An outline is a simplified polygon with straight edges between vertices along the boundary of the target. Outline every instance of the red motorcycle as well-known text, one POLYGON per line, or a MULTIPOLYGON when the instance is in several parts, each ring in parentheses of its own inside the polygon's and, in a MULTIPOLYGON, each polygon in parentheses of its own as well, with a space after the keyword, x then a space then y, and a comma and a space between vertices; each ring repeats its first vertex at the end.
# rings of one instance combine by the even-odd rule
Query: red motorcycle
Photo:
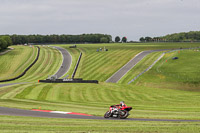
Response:
POLYGON ((109 111, 108 111, 104 114, 104 118, 109 118, 110 117, 123 119, 127 118, 130 114, 129 113, 130 110, 132 110, 132 107, 128 106, 124 106, 120 107, 119 105, 112 105, 111 107, 110 105, 109 111))

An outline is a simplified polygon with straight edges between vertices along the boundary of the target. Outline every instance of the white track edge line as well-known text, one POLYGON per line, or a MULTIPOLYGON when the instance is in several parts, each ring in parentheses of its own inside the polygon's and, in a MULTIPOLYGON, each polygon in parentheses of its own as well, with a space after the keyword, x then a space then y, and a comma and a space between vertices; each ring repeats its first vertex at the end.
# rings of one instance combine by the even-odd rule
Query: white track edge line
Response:
POLYGON ((116 72, 110 77, 106 80, 107 83, 109 79, 110 79, 117 73, 122 69, 129 63, 134 59, 140 54, 145 51, 142 51, 136 55, 127 63, 123 66, 116 72))

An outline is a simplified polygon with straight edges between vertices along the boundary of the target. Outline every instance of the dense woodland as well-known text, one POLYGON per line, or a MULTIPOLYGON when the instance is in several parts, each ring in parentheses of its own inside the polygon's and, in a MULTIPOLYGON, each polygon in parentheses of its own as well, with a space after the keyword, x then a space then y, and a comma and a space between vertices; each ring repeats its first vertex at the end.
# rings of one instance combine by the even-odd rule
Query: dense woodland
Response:
POLYGON ((74 43, 108 43, 113 40, 111 35, 97 34, 91 34, 73 35, 58 35, 52 34, 54 35, 10 35, 11 38, 14 45, 17 44, 34 43, 44 43, 42 44, 49 43, 55 43, 53 44, 60 43, 64 43, 62 44, 71 43, 69 44, 74 43))
MULTIPOLYGON (((112 42, 112 37, 111 35, 101 34, 91 34, 71 35, 55 35, 57 34, 49 35, 19 35, 13 34, 15 35, 0 35, 0 50, 6 49, 8 46, 12 45, 33 43, 36 44, 67 44, 86 43, 107 43, 112 42)), ((142 37, 140 38, 140 42, 200 42, 200 31, 192 31, 188 32, 184 32, 171 34, 165 36, 157 37, 142 37)), ((122 38, 122 41, 118 35, 115 39, 115 42, 123 42, 127 42, 127 38, 125 37, 122 38)))
POLYGON ((188 32, 184 32, 171 34, 165 36, 157 37, 142 37, 140 38, 140 42, 200 42, 200 31, 192 31, 188 32))
POLYGON ((27 43, 34 44, 68 44, 85 43, 108 43, 112 41, 112 37, 111 35, 101 34, 91 34, 73 35, 55 35, 57 34, 49 35, 19 35, 13 34, 15 35, 0 35, 0 50, 5 49, 10 45, 25 44, 29 44, 27 43))

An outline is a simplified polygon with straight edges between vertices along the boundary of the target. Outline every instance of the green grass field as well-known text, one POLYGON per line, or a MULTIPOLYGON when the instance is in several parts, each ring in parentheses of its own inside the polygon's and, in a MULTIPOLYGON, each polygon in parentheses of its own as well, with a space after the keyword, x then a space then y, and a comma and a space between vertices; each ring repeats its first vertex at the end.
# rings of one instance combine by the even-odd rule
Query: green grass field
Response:
POLYGON ((168 53, 150 70, 142 76, 138 78, 138 80, 134 83, 132 84, 142 85, 146 84, 145 85, 149 87, 165 88, 174 89, 186 90, 193 91, 200 91, 200 71, 199 69, 200 65, 199 60, 200 62, 200 54, 199 49, 193 49, 191 50, 176 51, 174 52, 168 53), (174 57, 179 57, 179 59, 175 60, 171 59, 174 57))
MULTIPOLYGON (((134 50, 130 48, 132 47, 126 46, 128 47, 123 47, 123 45, 119 44, 116 45, 114 43, 113 45, 107 44, 100 44, 91 45, 93 44, 90 44, 86 45, 77 45, 79 49, 71 49, 67 48, 70 46, 64 46, 60 45, 60 46, 65 48, 74 56, 71 56, 76 58, 74 60, 73 58, 72 68, 74 68, 79 55, 81 51, 83 54, 79 67, 75 76, 76 78, 80 77, 84 79, 89 80, 95 79, 103 82, 104 81, 109 78, 112 74, 125 64, 127 63, 127 61, 134 57, 141 50, 134 50), (104 49, 104 47, 110 51, 106 52, 104 51, 98 52, 96 50, 100 48, 104 49), (114 44, 115 46, 114 48, 113 46, 114 44)), ((73 71, 72 72, 73 69, 68 74, 71 75, 73 71)))
POLYGON ((193 92, 178 90, 151 88, 143 86, 123 85, 110 84, 102 83, 97 85, 95 84, 77 84, 36 84, 18 85, 11 87, 5 87, 0 89, 0 94, 1 98, 0 105, 2 106, 29 109, 37 108, 41 107, 43 109, 61 111, 68 111, 84 113, 101 116, 108 110, 109 105, 115 104, 122 100, 126 101, 127 104, 134 107, 132 114, 129 118, 151 118, 174 119, 200 119, 200 115, 199 92, 193 92))
MULTIPOLYGON (((146 44, 78 44, 76 49, 69 49, 69 45, 58 45, 69 50, 73 60, 71 68, 67 74, 71 75, 74 68, 80 52, 84 52, 76 77, 86 79, 96 79, 102 82, 98 84, 51 84, 37 83, 37 79, 44 79, 49 75, 55 74, 62 62, 60 53, 55 49, 48 47, 41 47, 41 55, 38 61, 23 78, 18 79, 16 82, 32 82, 29 83, 4 87, 0 88, 0 106, 27 109, 27 110, 40 108, 49 110, 84 113, 99 116, 103 116, 108 109, 110 105, 119 103, 119 101, 124 100, 126 104, 133 107, 130 118, 172 119, 189 120, 200 120, 200 93, 199 62, 200 52, 196 50, 185 50, 168 53, 151 69, 140 77, 134 82, 129 85, 127 83, 139 73, 143 71, 157 59, 163 52, 154 53, 150 54, 141 61, 116 84, 103 82, 138 53, 145 50, 156 49, 161 49, 195 47, 199 47, 200 43, 148 43, 146 44), (109 51, 96 52, 97 48, 104 48, 104 45, 109 51), (171 59, 176 56, 180 58, 177 61, 171 59)), ((22 117, 6 116, 1 116, 1 122, 0 130, 7 132, 51 132, 130 132, 200 132, 199 122, 166 122, 122 121, 93 120, 59 119, 22 117)))
POLYGON ((12 46, 13 50, 4 55, 0 55, 0 74, 0 80, 8 79, 13 78, 19 75, 33 62, 36 57, 37 52, 37 48, 36 47, 20 46, 12 46))
MULTIPOLYGON (((147 50, 164 49, 173 49, 182 48, 199 47, 200 43, 145 43, 127 44, 123 44, 118 44, 77 44, 77 49, 70 49, 69 46, 71 45, 58 45, 60 46, 67 49, 72 55, 73 59, 72 70, 67 74, 71 75, 75 66, 75 64, 79 56, 79 53, 82 52, 83 54, 77 73, 75 77, 78 78, 98 80, 102 82, 104 82, 131 59, 140 52, 143 51, 147 50), (99 52, 95 52, 100 48, 104 49, 104 47, 109 50, 106 53, 105 51, 99 52)), ((147 66, 144 66, 144 68, 148 66, 152 61, 154 59, 147 59, 149 60, 147 66)), ((142 70, 140 67, 140 70, 137 70, 138 74, 142 70)), ((124 83, 128 81, 120 81, 120 82, 124 83)), ((154 53, 155 55, 159 56, 158 53, 154 53)), ((128 76, 129 78, 133 76, 128 76)), ((148 62, 142 61, 146 63, 148 62)))
POLYGON ((133 68, 123 77, 122 78, 118 83, 128 84, 129 80, 130 81, 135 77, 146 69, 151 65, 153 64, 153 62, 164 52, 154 52, 150 54, 143 58, 139 63, 134 66, 134 68, 133 68))
POLYGON ((93 133, 102 132, 110 132, 114 133, 119 132, 143 133, 150 133, 148 132, 155 133, 164 132, 185 133, 198 133, 199 129, 200 123, 196 122, 181 122, 183 123, 177 122, 156 122, 134 121, 124 121, 102 120, 85 120, 77 119, 79 120, 73 119, 64 119, 40 118, 24 117, 4 116, 0 116, 1 122, 0 130, 4 132, 32 132, 36 133, 63 132, 78 132, 82 133, 85 132, 89 133, 89 132, 93 133))
MULTIPOLYGON (((62 62, 62 56, 58 50, 50 47, 44 47, 41 46, 39 59, 38 60, 28 72, 22 77, 14 81, 9 82, 9 83, 18 82, 39 82, 37 81, 41 79, 45 79, 50 75, 51 75, 55 74, 60 67, 62 62)), ((20 56, 15 58, 15 62, 19 62, 23 56, 20 56)), ((9 60, 11 57, 9 55, 5 55, 8 59, 9 60)), ((4 69, 6 67, 6 66, 7 65, 2 65, 4 69)), ((25 61, 22 63, 27 64, 27 62, 25 61)), ((20 68, 20 66, 18 65, 15 66, 20 68)), ((10 63, 10 66, 12 66, 12 63, 8 62, 10 63)), ((24 71, 20 71, 20 73, 18 74, 20 74, 24 71)), ((7 73, 11 73, 9 70, 7 73)), ((32 63, 34 59, 33 59, 31 63, 32 63)), ((8 61, 6 63, 3 64, 7 64, 8 61)), ((27 66, 23 68, 25 69, 27 66)), ((10 54, 12 54, 11 51, 10 54)), ((36 57, 36 52, 35 55, 36 57)))

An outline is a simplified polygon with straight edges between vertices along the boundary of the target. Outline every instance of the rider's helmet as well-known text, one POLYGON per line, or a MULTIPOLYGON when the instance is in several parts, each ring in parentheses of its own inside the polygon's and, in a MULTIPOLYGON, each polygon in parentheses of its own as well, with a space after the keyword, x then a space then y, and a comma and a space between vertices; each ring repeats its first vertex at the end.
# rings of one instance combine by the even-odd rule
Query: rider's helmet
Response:
POLYGON ((124 106, 124 101, 120 101, 120 105, 123 106, 124 106))

